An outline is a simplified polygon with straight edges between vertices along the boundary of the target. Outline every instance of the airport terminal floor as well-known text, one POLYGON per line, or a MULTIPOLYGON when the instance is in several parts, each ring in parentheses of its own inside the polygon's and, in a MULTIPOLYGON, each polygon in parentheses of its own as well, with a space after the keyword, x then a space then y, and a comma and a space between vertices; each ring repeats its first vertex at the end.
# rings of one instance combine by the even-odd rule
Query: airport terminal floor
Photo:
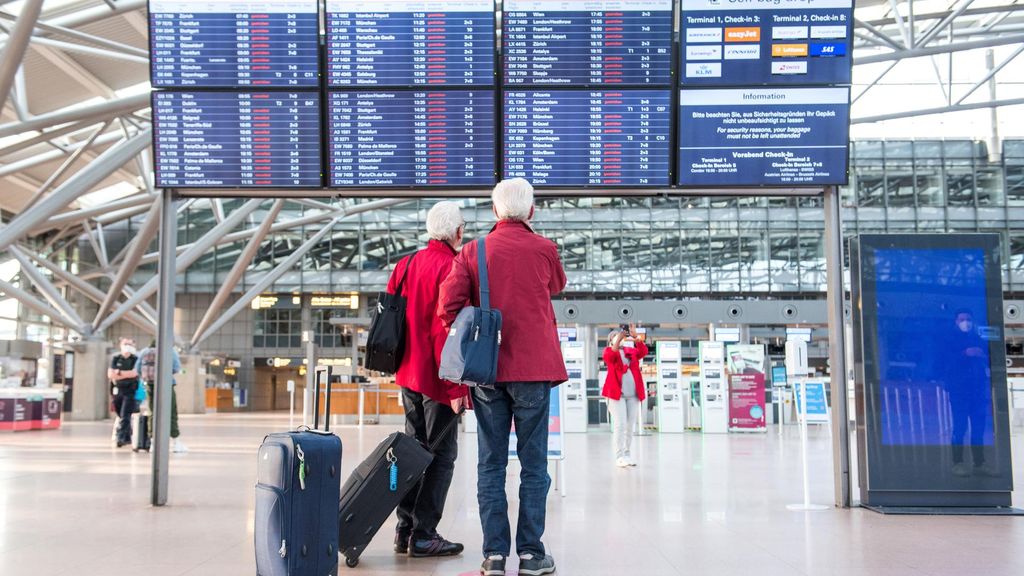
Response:
MULTIPOLYGON (((618 469, 612 464, 610 432, 566 436, 566 495, 551 490, 545 540, 562 576, 787 575, 1011 575, 1024 573, 1024 521, 1011 517, 882 515, 860 508, 802 512, 788 511, 786 505, 802 501, 799 430, 788 426, 784 433, 720 435, 658 434, 635 438, 636 469, 618 469)), ((0 574, 7 576, 228 576, 255 573, 253 547, 253 490, 257 447, 267 431, 287 429, 287 415, 259 414, 182 416, 183 436, 191 451, 171 456, 170 495, 166 508, 150 507, 150 463, 148 455, 110 446, 111 422, 67 423, 55 433, 0 436, 0 574)), ((456 473, 439 532, 468 546, 463 556, 439 560, 402 558, 391 552, 392 520, 387 523, 355 569, 340 566, 341 575, 461 576, 479 573, 481 537, 475 495, 476 435, 462 433, 456 473)), ((832 504, 831 442, 826 428, 810 430, 811 501, 832 504)), ((394 426, 338 426, 344 446, 343 478, 394 426)), ((1024 506, 1024 472, 1017 467, 1014 506, 1024 506)), ((509 464, 510 509, 515 510, 517 464, 509 464)), ((1015 428, 1014 462, 1024 462, 1024 436, 1015 428)))

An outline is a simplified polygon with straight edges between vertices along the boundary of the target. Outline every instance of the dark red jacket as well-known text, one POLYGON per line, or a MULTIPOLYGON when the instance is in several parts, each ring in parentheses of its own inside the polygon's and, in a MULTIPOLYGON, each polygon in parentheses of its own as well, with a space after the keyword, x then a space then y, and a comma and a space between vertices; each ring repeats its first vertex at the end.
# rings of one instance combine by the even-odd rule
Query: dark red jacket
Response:
MULTIPOLYGON (((551 297, 561 292, 567 283, 555 243, 533 232, 525 223, 503 220, 498 223, 486 237, 486 258, 489 279, 491 307, 501 311, 503 322, 499 352, 497 382, 547 382, 558 385, 568 379, 562 354, 551 297)), ((443 282, 437 311, 446 328, 450 327, 461 309, 470 304, 479 306, 477 243, 473 242, 464 246, 454 262, 451 273, 443 282)))
POLYGON ((441 352, 446 338, 446 331, 436 313, 440 284, 449 272, 456 253, 450 245, 441 241, 431 240, 426 248, 417 252, 410 265, 410 257, 404 258, 398 262, 388 282, 387 291, 394 294, 403 275, 409 269, 402 292, 407 298, 406 326, 404 355, 396 376, 396 383, 405 388, 425 395, 438 402, 447 404, 452 399, 466 395, 469 389, 437 378, 441 352))
MULTIPOLYGON (((612 400, 620 400, 622 396, 622 379, 627 369, 618 351, 609 346, 604 349, 603 358, 608 370, 605 383, 601 395, 612 400)), ((643 381, 640 367, 642 359, 649 353, 649 349, 643 341, 636 340, 634 348, 621 347, 630 359, 629 369, 633 377, 636 388, 636 396, 641 401, 646 398, 646 387, 643 381)))

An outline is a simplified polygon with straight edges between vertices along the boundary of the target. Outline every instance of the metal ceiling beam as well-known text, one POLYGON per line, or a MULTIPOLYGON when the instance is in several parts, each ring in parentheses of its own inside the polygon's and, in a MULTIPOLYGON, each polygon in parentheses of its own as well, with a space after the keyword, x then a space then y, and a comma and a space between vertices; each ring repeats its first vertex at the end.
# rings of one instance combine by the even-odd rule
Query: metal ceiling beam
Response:
POLYGON ((78 172, 57 188, 48 196, 31 209, 20 213, 6 227, 0 228, 0 250, 6 248, 86 193, 131 159, 143 149, 151 144, 151 130, 147 129, 132 138, 110 148, 98 157, 95 161, 78 172))
POLYGON ((150 104, 150 94, 146 92, 82 107, 67 109, 61 109, 51 112, 38 115, 26 122, 15 122, 0 125, 0 138, 21 134, 31 131, 42 130, 72 122, 90 121, 95 122, 103 121, 144 108, 148 108, 150 104))
POLYGON ((92 23, 104 20, 111 17, 147 7, 147 0, 122 0, 115 3, 116 8, 112 9, 105 5, 84 9, 60 16, 51 18, 44 18, 47 24, 69 28, 75 28, 92 23))
POLYGON ((82 132, 101 122, 87 122, 68 124, 62 127, 42 132, 37 135, 15 143, 0 149, 0 159, 11 154, 32 146, 47 142, 61 136, 82 132))
POLYGON ((284 204, 284 200, 278 199, 274 204, 234 264, 197 327, 191 340, 191 347, 197 346, 214 320, 216 314, 221 310, 231 293, 238 284, 249 265, 255 256, 284 204))
POLYGON ((158 199, 154 199, 151 207, 142 226, 130 244, 124 261, 120 266, 117 276, 112 280, 112 284, 100 306, 92 325, 94 329, 98 327, 101 318, 107 314, 116 302, 131 276, 135 271, 141 258, 158 231, 160 222, 159 212, 161 203, 158 199))
POLYGON ((979 40, 953 43, 936 46, 923 47, 881 54, 865 56, 854 58, 854 65, 863 65, 880 62, 886 62, 894 60, 901 60, 934 55, 938 55, 983 48, 1022 43, 1024 39, 1024 35, 1014 35, 990 38, 979 40))
POLYGON ((116 96, 113 89, 90 72, 64 52, 49 47, 36 44, 31 47, 41 56, 74 81, 95 95, 108 99, 116 96))
POLYGON ((960 3, 953 9, 951 13, 936 24, 932 28, 925 32, 919 42, 919 46, 925 46, 948 26, 950 26, 954 20, 970 7, 974 0, 960 0, 960 3))
MULTIPOLYGON (((38 41, 44 32, 55 34, 104 47, 116 52, 148 58, 148 50, 139 48, 68 28, 47 23, 36 21, 33 41, 38 41)), ((0 12, 0 19, 13 21, 17 18, 4 12, 0 12)))
POLYGON ((59 50, 63 53, 69 52, 83 54, 89 56, 149 65, 149 59, 148 54, 143 56, 127 53, 120 52, 105 48, 97 48, 38 36, 34 36, 31 41, 33 48, 37 49, 41 47, 45 47, 59 50))
POLYGON ((101 269, 106 271, 109 267, 109 264, 104 254, 100 245, 96 240, 96 236, 88 224, 88 222, 83 222, 82 224, 84 235, 92 248, 101 269))
POLYGON ((925 109, 913 110, 888 114, 857 118, 851 119, 851 124, 861 124, 929 115, 949 113, 1009 106, 1024 105, 1024 98, 1016 98, 977 103, 955 105, 925 109))
POLYGON ((10 32, 8 40, 0 57, 0 110, 4 107, 11 90, 16 72, 21 65, 30 39, 42 9, 43 0, 26 0, 14 27, 10 32))
POLYGON ((979 88, 985 84, 1007 65, 1019 56, 1024 50, 1024 43, 1021 46, 999 64, 988 72, 985 77, 980 80, 969 89, 955 104, 957 105, 961 104, 979 88))
POLYGON ((156 197, 143 192, 90 208, 65 212, 49 218, 30 229, 29 233, 36 233, 70 224, 78 224, 111 212, 144 205, 148 206, 156 197))
MULTIPOLYGON (((263 199, 252 199, 236 210, 221 223, 214 227, 177 258, 176 273, 181 274, 200 257, 211 248, 224 236, 262 203, 263 199)), ((101 332, 106 330, 123 315, 134 308, 157 291, 159 284, 159 278, 155 276, 148 281, 98 325, 97 331, 101 332)))
POLYGON ((42 294, 52 307, 62 312, 65 317, 74 322, 77 330, 84 334, 88 334, 88 326, 71 305, 60 293, 56 287, 46 278, 24 253, 19 250, 17 246, 12 245, 8 250, 21 265, 21 273, 27 276, 42 294))
POLYGON ((855 19, 855 25, 860 27, 867 31, 866 35, 877 39, 896 50, 900 50, 906 48, 895 41, 888 35, 869 23, 858 20, 855 19))
POLYGON ((22 211, 29 209, 42 199, 47 191, 51 188, 95 141, 98 136, 106 129, 109 123, 105 123, 92 133, 83 145, 72 153, 65 161, 37 190, 35 195, 30 202, 23 207, 22 211))
MULTIPOLYGON (((1024 11, 1024 4, 1010 4, 1008 5, 993 6, 982 8, 968 9, 963 11, 960 16, 972 16, 999 13, 1024 11)), ((915 18, 917 22, 945 19, 953 13, 953 10, 945 10, 945 11, 922 14, 916 14, 915 18)), ((864 21, 877 27, 891 25, 895 24, 895 18, 891 17, 885 17, 864 21)))
POLYGON ((5 281, 0 280, 0 292, 19 301, 20 303, 53 320, 73 330, 80 331, 83 327, 80 325, 76 325, 73 320, 67 317, 60 311, 41 300, 40 300, 27 291, 17 287, 5 281))

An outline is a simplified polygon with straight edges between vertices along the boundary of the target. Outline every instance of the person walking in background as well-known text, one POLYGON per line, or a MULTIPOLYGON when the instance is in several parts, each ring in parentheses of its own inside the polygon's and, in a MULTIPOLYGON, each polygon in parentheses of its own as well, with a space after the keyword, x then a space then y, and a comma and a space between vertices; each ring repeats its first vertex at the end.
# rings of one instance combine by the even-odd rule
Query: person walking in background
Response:
MULTIPOLYGON (((517 452, 521 467, 520 500, 516 538, 520 576, 538 576, 555 572, 555 564, 541 540, 545 529, 547 496, 550 486, 547 464, 549 410, 551 387, 567 380, 551 299, 565 288, 566 280, 556 245, 533 231, 530 224, 535 212, 532 185, 521 177, 500 182, 492 193, 493 210, 498 221, 487 237, 485 257, 489 276, 491 306, 502 312, 503 326, 501 333, 496 384, 492 387, 472 387, 472 400, 478 423, 478 500, 484 540, 481 573, 485 576, 503 576, 512 543, 505 486, 510 431, 513 421, 517 435, 517 452)), ((446 329, 450 327, 461 309, 468 304, 479 305, 479 278, 477 266, 477 243, 467 244, 454 261, 451 273, 442 283, 438 311, 446 329)))
POLYGON ((633 432, 636 428, 641 404, 647 395, 641 372, 641 361, 649 352, 642 335, 638 334, 635 325, 631 324, 627 330, 615 330, 608 336, 608 345, 603 352, 603 358, 608 370, 602 393, 608 400, 608 408, 612 418, 616 461, 616 465, 622 468, 636 465, 631 454, 631 445, 633 432))
MULTIPOLYGON (((145 387, 149 412, 153 415, 154 399, 158 377, 156 365, 157 353, 156 343, 154 339, 148 347, 139 352, 135 369, 145 387)), ((171 400, 171 421, 170 436, 173 441, 171 447, 172 451, 178 453, 184 453, 188 451, 187 447, 180 439, 180 433, 176 392, 176 382, 172 377, 171 400)), ((180 357, 176 349, 172 348, 172 374, 179 374, 181 370, 180 357)), ((148 419, 146 433, 152 438, 153 420, 152 416, 148 419)))
POLYGON ((135 341, 130 338, 120 338, 119 343, 120 352, 114 355, 107 373, 108 379, 111 383, 112 407, 114 412, 119 420, 116 431, 116 444, 118 448, 131 444, 132 436, 131 416, 137 409, 135 397, 138 387, 138 374, 135 369, 137 359, 135 341))
POLYGON ((398 520, 394 548, 396 553, 419 557, 452 556, 464 551, 463 544, 448 541, 437 532, 454 472, 458 450, 457 433, 449 432, 445 438, 438 438, 465 407, 468 388, 438 379, 438 367, 446 333, 436 312, 441 281, 448 275, 457 251, 461 247, 465 224, 457 204, 445 201, 434 205, 427 214, 426 224, 429 240, 425 248, 399 261, 390 277, 387 287, 388 293, 404 295, 407 299, 404 353, 396 375, 396 382, 402 389, 402 401, 406 416, 406 433, 425 445, 433 446, 433 459, 418 486, 409 491, 397 509, 398 520))

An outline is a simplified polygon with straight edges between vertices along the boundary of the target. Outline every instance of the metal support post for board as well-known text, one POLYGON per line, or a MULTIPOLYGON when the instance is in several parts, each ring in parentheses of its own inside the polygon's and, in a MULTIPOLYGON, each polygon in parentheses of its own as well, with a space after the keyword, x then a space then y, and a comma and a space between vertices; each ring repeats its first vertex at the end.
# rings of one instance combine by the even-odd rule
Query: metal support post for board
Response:
POLYGON ((849 508, 851 503, 849 425, 847 402, 848 394, 846 357, 843 268, 844 263, 840 200, 838 186, 827 186, 824 191, 825 235, 829 345, 829 360, 831 380, 832 429, 835 503, 836 507, 849 508))
POLYGON ((161 258, 159 263, 158 319, 157 334, 157 382, 154 388, 154 436, 152 444, 152 486, 151 503, 155 506, 164 506, 168 500, 171 403, 172 397, 174 326, 176 252, 177 248, 177 212, 174 206, 174 190, 164 189, 161 193, 161 215, 159 237, 161 258))
POLYGON ((829 506, 810 504, 810 490, 808 452, 808 426, 807 409, 808 401, 806 391, 806 377, 801 377, 796 379, 794 390, 799 389, 799 395, 798 410, 800 421, 801 455, 802 461, 803 503, 786 506, 789 510, 800 511, 807 511, 826 510, 829 506))

